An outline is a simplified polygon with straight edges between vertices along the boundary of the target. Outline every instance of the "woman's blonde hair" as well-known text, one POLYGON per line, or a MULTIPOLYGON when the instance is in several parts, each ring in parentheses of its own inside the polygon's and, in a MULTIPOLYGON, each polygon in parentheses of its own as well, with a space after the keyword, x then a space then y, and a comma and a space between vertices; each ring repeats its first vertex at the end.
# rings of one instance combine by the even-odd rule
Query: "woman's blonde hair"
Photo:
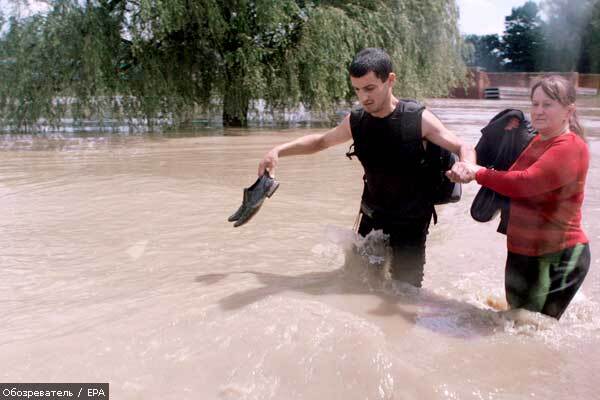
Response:
MULTIPOLYGON (((576 90, 574 85, 564 77, 556 75, 547 75, 535 82, 531 89, 530 98, 532 99, 536 89, 541 88, 547 96, 566 107, 576 104, 576 90)), ((585 138, 585 132, 578 118, 577 112, 575 109, 569 119, 569 128, 580 137, 585 138)))

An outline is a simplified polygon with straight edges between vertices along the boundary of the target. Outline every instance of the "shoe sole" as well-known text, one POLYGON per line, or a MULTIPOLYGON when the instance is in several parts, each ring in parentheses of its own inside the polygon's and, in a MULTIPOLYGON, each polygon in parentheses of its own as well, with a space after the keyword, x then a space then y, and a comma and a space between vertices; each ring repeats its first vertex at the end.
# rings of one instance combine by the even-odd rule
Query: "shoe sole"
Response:
POLYGON ((266 196, 269 198, 275 193, 279 186, 279 182, 274 182, 273 186, 270 189, 266 196))

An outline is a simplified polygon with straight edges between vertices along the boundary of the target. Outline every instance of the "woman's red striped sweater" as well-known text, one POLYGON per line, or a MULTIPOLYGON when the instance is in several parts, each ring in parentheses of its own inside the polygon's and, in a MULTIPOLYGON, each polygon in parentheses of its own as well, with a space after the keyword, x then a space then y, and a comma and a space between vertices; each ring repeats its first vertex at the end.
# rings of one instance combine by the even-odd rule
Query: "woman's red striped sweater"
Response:
POLYGON ((584 196, 584 187, 589 164, 589 151, 586 143, 572 131, 547 140, 541 140, 540 134, 535 137, 508 171, 499 171, 483 168, 477 172, 476 179, 478 183, 506 196, 511 198, 510 214, 507 235, 507 245, 510 252, 531 256, 536 256, 556 252, 580 243, 588 243, 587 238, 581 227, 581 208, 584 196))

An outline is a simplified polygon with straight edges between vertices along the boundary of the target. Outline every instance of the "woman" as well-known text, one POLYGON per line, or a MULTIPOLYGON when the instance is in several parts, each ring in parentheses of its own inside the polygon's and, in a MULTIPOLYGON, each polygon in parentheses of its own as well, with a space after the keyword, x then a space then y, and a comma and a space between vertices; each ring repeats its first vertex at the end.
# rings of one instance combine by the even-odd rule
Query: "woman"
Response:
POLYGON ((511 202, 507 238, 508 253, 506 262, 505 283, 507 301, 511 308, 523 308, 545 314, 559 319, 583 282, 590 265, 590 253, 588 240, 581 227, 581 208, 584 196, 585 181, 589 163, 589 154, 583 130, 578 120, 575 107, 576 93, 574 86, 564 78, 557 76, 548 76, 535 83, 531 90, 531 123, 538 133, 508 171, 499 171, 464 162, 457 163, 447 174, 454 181, 465 183, 475 180, 480 184, 510 198, 511 202))

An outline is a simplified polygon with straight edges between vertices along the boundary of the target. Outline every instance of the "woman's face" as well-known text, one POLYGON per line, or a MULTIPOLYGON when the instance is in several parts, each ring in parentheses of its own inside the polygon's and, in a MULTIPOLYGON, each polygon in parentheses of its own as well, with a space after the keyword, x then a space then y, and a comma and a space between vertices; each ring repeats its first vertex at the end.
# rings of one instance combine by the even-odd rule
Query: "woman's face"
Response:
POLYGON ((573 109, 573 106, 565 106, 548 96, 540 86, 534 92, 532 97, 531 116, 532 126, 541 134, 552 134, 557 133, 568 127, 569 116, 573 109))

